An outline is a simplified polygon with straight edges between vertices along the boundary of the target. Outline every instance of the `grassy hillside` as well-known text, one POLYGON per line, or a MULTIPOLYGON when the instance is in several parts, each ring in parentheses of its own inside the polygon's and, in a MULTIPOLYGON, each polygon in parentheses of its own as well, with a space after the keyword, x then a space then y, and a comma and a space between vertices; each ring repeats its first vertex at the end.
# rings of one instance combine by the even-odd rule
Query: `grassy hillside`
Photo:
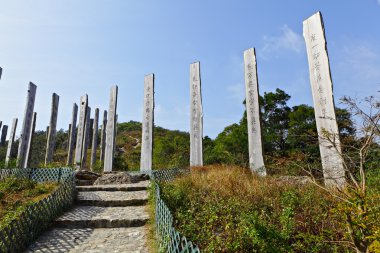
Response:
MULTIPOLYGON (((201 252, 355 252, 352 247, 350 237, 347 232, 346 212, 357 212, 351 209, 355 206, 340 201, 327 192, 312 184, 292 184, 291 181, 271 176, 264 178, 258 178, 243 168, 227 166, 209 166, 193 169, 190 176, 178 179, 174 182, 161 185, 161 195, 169 207, 173 211, 176 228, 185 236, 200 247, 201 252)), ((368 188, 373 189, 366 198, 366 207, 369 211, 364 220, 357 220, 360 224, 371 242, 371 252, 379 252, 380 248, 380 212, 379 208, 380 198, 380 186, 369 184, 368 188)))

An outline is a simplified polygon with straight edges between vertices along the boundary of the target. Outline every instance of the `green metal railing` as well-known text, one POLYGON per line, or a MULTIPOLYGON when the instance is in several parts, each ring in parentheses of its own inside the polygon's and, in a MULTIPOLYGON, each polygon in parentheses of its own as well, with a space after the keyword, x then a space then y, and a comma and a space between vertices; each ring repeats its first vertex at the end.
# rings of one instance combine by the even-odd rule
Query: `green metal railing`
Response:
POLYGON ((152 172, 152 178, 154 182, 155 190, 155 213, 156 235, 158 240, 158 244, 160 252, 177 253, 200 253, 200 251, 196 245, 194 245, 178 232, 173 226, 173 217, 169 209, 165 203, 160 196, 160 189, 158 183, 163 182, 169 182, 173 180, 177 177, 189 174, 190 170, 180 169, 171 169, 169 170, 158 170, 152 172))
POLYGON ((37 202, 30 205, 16 218, 2 227, 0 227, 0 252, 21 252, 29 246, 43 231, 47 229, 52 221, 72 205, 75 195, 75 176, 74 171, 70 168, 55 168, 51 169, 0 169, 0 180, 10 176, 14 176, 22 178, 27 178, 37 182, 58 182, 60 183, 57 189, 49 196, 37 202))

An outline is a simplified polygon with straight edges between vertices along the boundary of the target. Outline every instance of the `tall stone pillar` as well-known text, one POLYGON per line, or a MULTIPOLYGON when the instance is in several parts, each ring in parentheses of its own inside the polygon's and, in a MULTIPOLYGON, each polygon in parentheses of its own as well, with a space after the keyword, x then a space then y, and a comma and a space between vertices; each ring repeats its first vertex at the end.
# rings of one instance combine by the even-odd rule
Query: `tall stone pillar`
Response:
POLYGON ((259 92, 257 70, 257 66, 255 50, 254 48, 250 48, 244 52, 244 69, 245 79, 246 101, 247 122, 248 130, 249 158, 249 163, 251 171, 256 173, 261 176, 266 176, 266 170, 264 166, 264 163, 262 147, 262 141, 260 119, 259 96, 259 92))
POLYGON ((153 142, 153 137, 154 115, 154 74, 149 74, 144 77, 144 102, 143 109, 142 132, 141 154, 140 167, 140 171, 151 171, 152 169, 153 142))
POLYGON ((107 117, 107 110, 104 110, 103 119, 103 121, 101 131, 101 142, 100 157, 100 161, 104 161, 104 155, 106 143, 106 135, 107 117))
POLYGON ((91 170, 93 170, 96 162, 96 156, 97 158, 96 151, 97 153, 98 131, 99 111, 99 110, 100 109, 96 108, 93 122, 93 127, 92 144, 91 161, 91 170))
POLYGON ((13 145, 14 145, 16 131, 17 127, 18 119, 16 118, 14 119, 13 119, 11 131, 9 139, 8 144, 6 155, 5 163, 6 167, 8 167, 9 161, 11 157, 13 145))
POLYGON ((118 90, 118 86, 114 85, 111 89, 109 111, 108 109, 109 116, 107 124, 106 137, 106 145, 105 149, 104 166, 104 171, 107 172, 112 171, 113 167, 114 149, 115 142, 116 120, 117 102, 118 90))
POLYGON ((81 169, 87 169, 87 153, 89 145, 90 139, 90 135, 91 121, 90 117, 91 113, 91 109, 89 106, 87 109, 86 119, 86 123, 85 127, 83 143, 82 148, 83 146, 82 154, 81 165, 81 169))
POLYGON ((319 145, 322 161, 322 165, 325 182, 326 187, 335 187, 342 188, 346 183, 340 144, 338 127, 336 119, 331 76, 327 47, 325 36, 323 20, 320 12, 318 12, 303 22, 303 34, 306 44, 308 59, 311 85, 319 140, 319 145), (330 134, 328 139, 326 133, 330 134))
POLYGON ((22 168, 26 168, 27 162, 26 158, 29 151, 27 149, 29 145, 32 129, 33 114, 35 101, 36 92, 37 86, 30 82, 29 85, 25 110, 24 118, 22 126, 21 136, 19 140, 19 146, 17 158, 17 166, 22 168))
POLYGON ((57 120, 58 115, 59 97, 56 93, 53 93, 52 98, 51 116, 50 119, 48 136, 47 141, 46 149, 45 162, 45 166, 53 161, 54 150, 55 148, 56 130, 57 120))
POLYGON ((74 103, 73 106, 72 114, 71 127, 69 133, 68 155, 67 160, 67 165, 69 166, 73 164, 73 156, 74 146, 76 135, 76 129, 77 119, 78 107, 76 103, 74 103))
POLYGON ((203 137, 203 115, 202 102, 201 87, 200 66, 200 62, 195 62, 190 65, 190 120, 190 166, 203 166, 203 149, 202 145, 203 137))
POLYGON ((2 70, 3 70, 0 66, 0 81, 2 76, 2 70))
POLYGON ((26 153, 23 168, 27 168, 30 166, 30 162, 32 150, 31 147, 32 147, 32 143, 35 130, 36 122, 37 118, 37 114, 38 113, 34 112, 31 124, 31 130, 29 134, 27 147, 26 148, 26 153))
POLYGON ((0 146, 5 146, 7 134, 8 132, 8 127, 7 125, 3 125, 1 133, 0 144, 0 146))
POLYGON ((2 122, 2 121, 0 121, 0 128, 1 130, 2 122))
POLYGON ((83 96, 82 95, 80 102, 80 108, 79 121, 78 125, 76 143, 75 158, 74 163, 75 161, 75 165, 79 165, 81 163, 82 159, 83 142, 87 117, 88 100, 88 96, 87 94, 83 96))

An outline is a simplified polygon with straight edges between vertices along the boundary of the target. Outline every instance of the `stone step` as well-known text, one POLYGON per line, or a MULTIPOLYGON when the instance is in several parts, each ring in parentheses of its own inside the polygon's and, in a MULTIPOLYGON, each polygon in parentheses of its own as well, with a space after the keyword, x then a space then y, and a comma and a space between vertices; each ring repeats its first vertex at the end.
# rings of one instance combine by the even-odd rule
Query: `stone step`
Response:
POLYGON ((149 220, 149 216, 144 206, 112 207, 84 206, 77 206, 67 212, 56 220, 55 223, 58 227, 75 228, 109 228, 132 227, 137 227, 145 225, 148 220, 149 220))
POLYGON ((134 227, 132 228, 107 228, 109 229, 98 228, 94 229, 90 228, 74 229, 76 228, 56 228, 46 232, 41 236, 26 250, 26 253, 61 252, 79 253, 88 252, 123 252, 148 253, 147 242, 148 228, 144 227, 134 227))
POLYGON ((142 182, 127 184, 120 184, 102 185, 98 185, 82 186, 78 186, 76 187, 78 191, 84 191, 82 192, 93 191, 136 191, 147 190, 150 184, 150 181, 140 181, 142 182))
POLYGON ((78 180, 78 178, 75 182, 77 186, 89 186, 93 184, 95 182, 92 180, 78 180))
POLYGON ((89 191, 87 192, 79 192, 77 198, 77 203, 81 205, 98 206, 108 207, 117 206, 121 207, 124 206, 134 206, 145 205, 148 200, 148 191, 89 191))

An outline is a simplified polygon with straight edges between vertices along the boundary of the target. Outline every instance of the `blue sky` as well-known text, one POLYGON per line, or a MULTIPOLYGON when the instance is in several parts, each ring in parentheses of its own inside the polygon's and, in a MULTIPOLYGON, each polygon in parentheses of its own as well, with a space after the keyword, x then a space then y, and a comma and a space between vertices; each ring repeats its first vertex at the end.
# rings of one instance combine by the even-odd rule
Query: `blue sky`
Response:
POLYGON ((253 1, 223 1, 209 0, 176 1, 114 0, 107 1, 91 0, 74 1, 31 0, 27 1, 2 1, 0 12, 0 65, 3 69, 3 75, 0 81, 0 120, 9 125, 13 117, 19 117, 19 133, 23 115, 28 82, 32 81, 38 86, 35 110, 38 114, 37 129, 44 129, 48 125, 50 114, 51 94, 55 92, 60 95, 58 127, 67 129, 70 119, 73 102, 79 102, 80 96, 87 92, 91 108, 108 109, 109 90, 114 83, 119 86, 118 115, 121 122, 132 120, 141 121, 142 115, 144 74, 155 73, 156 103, 155 124, 171 129, 189 130, 189 64, 197 60, 201 61, 201 69, 204 115, 204 134, 214 137, 228 125, 239 121, 244 110, 242 103, 244 96, 243 51, 254 46, 258 55, 258 74, 261 94, 281 88, 292 96, 290 104, 312 104, 305 44, 302 35, 302 21, 318 11, 322 12, 325 24, 336 101, 344 95, 362 97, 375 94, 380 88, 380 0, 356 0, 334 1, 323 0, 253 1))

